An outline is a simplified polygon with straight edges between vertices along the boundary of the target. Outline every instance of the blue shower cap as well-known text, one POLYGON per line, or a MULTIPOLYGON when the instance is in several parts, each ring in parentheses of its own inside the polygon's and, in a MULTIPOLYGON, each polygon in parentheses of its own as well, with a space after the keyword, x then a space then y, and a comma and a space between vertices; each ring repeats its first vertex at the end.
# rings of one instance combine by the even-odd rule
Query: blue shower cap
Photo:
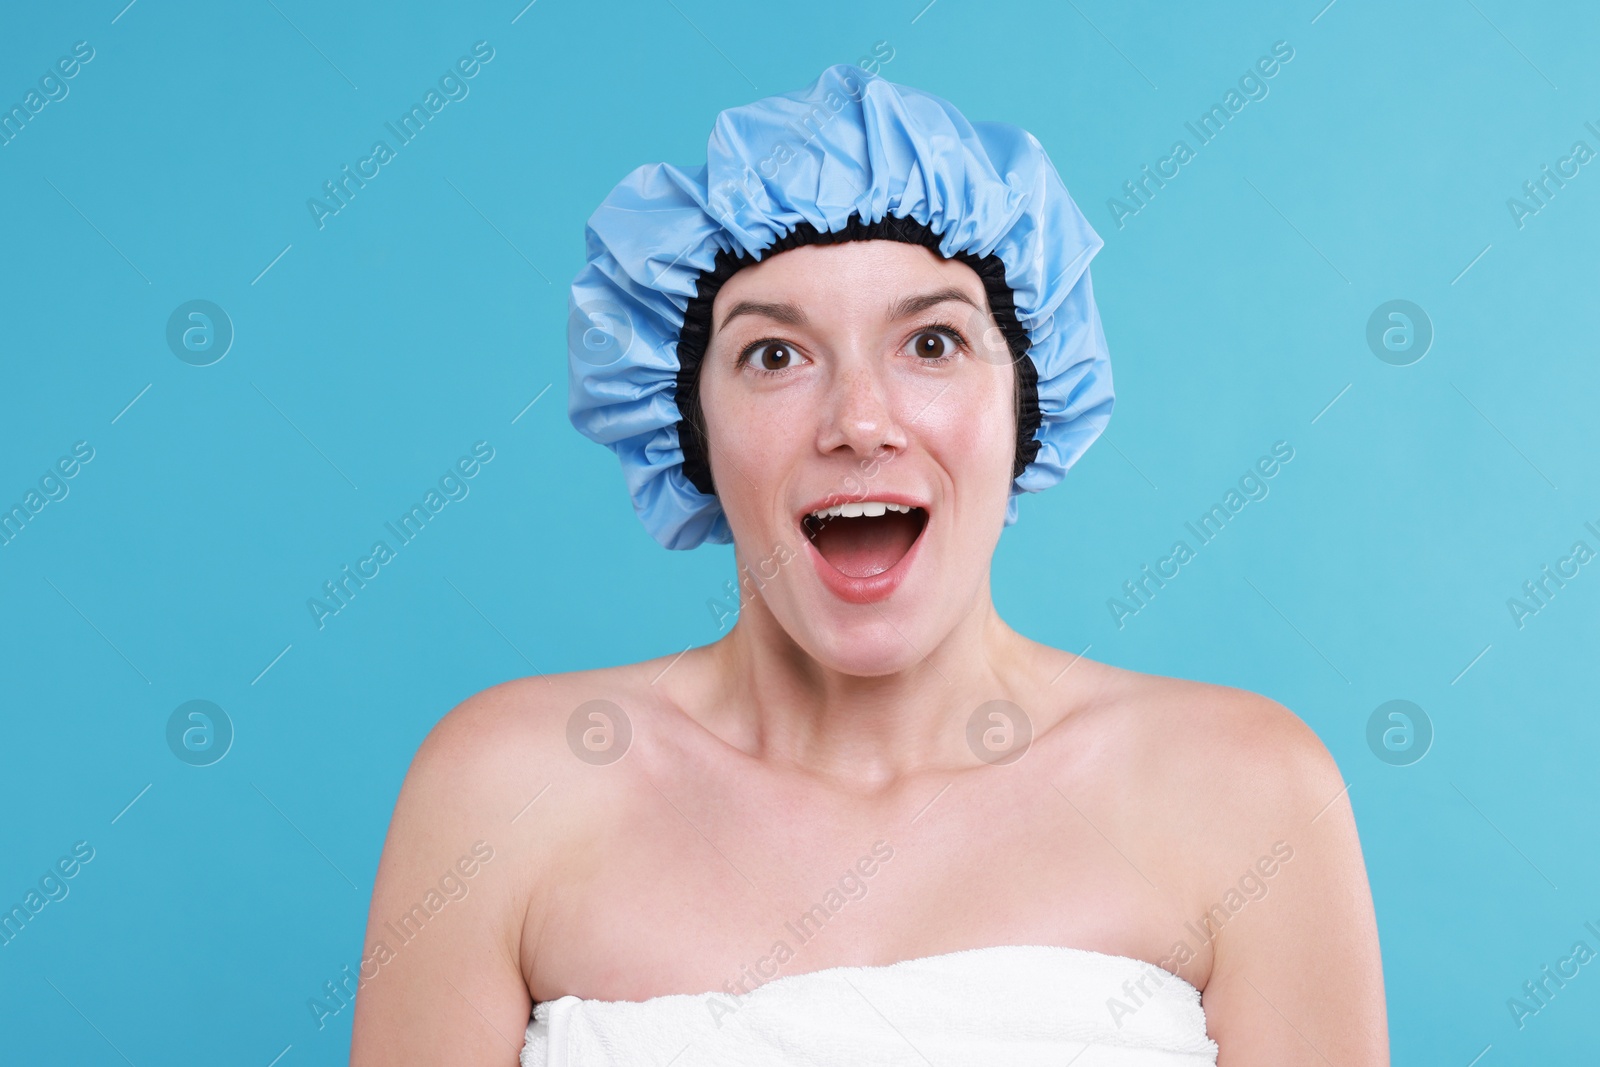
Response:
POLYGON ((699 360, 680 367, 680 340, 688 349, 686 318, 697 301, 704 308, 704 282, 808 233, 829 240, 887 237, 924 242, 945 257, 994 265, 986 285, 1028 391, 1023 418, 1038 424, 1018 456, 1005 522, 1017 521, 1017 495, 1054 486, 1107 425, 1114 402, 1109 358, 1087 268, 1104 243, 1072 200, 1036 137, 1010 124, 969 122, 943 99, 842 64, 830 67, 808 88, 721 112, 712 131, 705 166, 646 165, 630 173, 591 216, 586 229, 586 264, 572 283, 569 306, 569 418, 580 432, 618 454, 636 513, 655 539, 670 550, 732 541, 731 528, 705 476, 687 470, 679 369, 693 373, 699 360), (923 236, 902 237, 896 226, 923 236))

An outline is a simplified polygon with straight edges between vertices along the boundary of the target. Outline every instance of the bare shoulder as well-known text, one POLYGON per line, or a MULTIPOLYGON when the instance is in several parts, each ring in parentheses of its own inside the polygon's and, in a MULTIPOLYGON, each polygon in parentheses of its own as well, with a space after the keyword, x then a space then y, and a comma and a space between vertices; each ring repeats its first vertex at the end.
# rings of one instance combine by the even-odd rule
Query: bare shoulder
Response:
POLYGON ((446 836, 454 838, 491 826, 506 840, 517 842, 523 893, 532 888, 526 880, 559 859, 565 847, 583 841, 585 833, 626 801, 627 791, 604 787, 609 778, 593 771, 618 760, 663 717, 658 712, 669 703, 660 687, 651 685, 678 657, 665 657, 598 669, 517 678, 469 695, 440 718, 422 741, 405 776, 384 852, 409 846, 402 843, 446 836))
MULTIPOLYGON (((392 813, 374 894, 374 906, 399 883, 415 880, 421 871, 446 864, 471 841, 506 854, 515 840, 518 854, 526 851, 526 830, 538 821, 543 842, 559 835, 563 822, 577 806, 546 804, 539 820, 521 818, 527 808, 568 774, 571 758, 565 747, 565 727, 578 693, 591 692, 606 681, 602 671, 509 680, 472 694, 441 716, 422 740, 407 769, 392 813)), ((515 899, 526 894, 526 881, 521 873, 505 889, 506 917, 515 912, 515 899)), ((504 872, 508 865, 502 861, 495 869, 504 872)))
POLYGON ((490 785, 508 785, 558 773, 574 766, 571 731, 574 715, 586 723, 596 716, 603 722, 606 710, 635 704, 658 660, 592 670, 519 678, 494 685, 464 699, 435 723, 417 751, 408 776, 441 776, 468 779, 490 785))
POLYGON ((572 717, 588 702, 630 703, 650 677, 648 664, 511 680, 470 695, 441 717, 421 743, 407 770, 394 808, 372 892, 352 1040, 352 1064, 363 1067, 403 1061, 494 1062, 504 1061, 503 1035, 517 1033, 526 1025, 531 1003, 526 977, 525 924, 540 885, 580 841, 597 805, 589 803, 595 780, 569 744, 572 717))
POLYGON ((1123 730, 1123 743, 1144 758, 1140 762, 1163 776, 1218 797, 1265 799, 1275 795, 1286 802, 1302 792, 1324 804, 1343 786, 1336 763, 1317 734, 1289 708, 1262 694, 1235 687, 1128 670, 1100 664, 1104 677, 1101 713, 1114 715, 1123 730))
POLYGON ((395 874, 419 865, 438 865, 443 851, 481 838, 506 855, 498 877, 505 881, 507 937, 517 936, 530 899, 538 895, 544 880, 626 801, 626 791, 605 787, 614 777, 593 772, 625 754, 659 696, 649 685, 672 657, 618 666, 513 679, 471 694, 443 715, 422 740, 406 771, 388 831, 378 881, 381 890, 395 874))
POLYGON ((1263 853, 1280 840, 1290 845, 1325 809, 1340 808, 1345 787, 1339 768, 1318 735, 1294 712, 1269 697, 1240 688, 1128 670, 1101 663, 1090 663, 1080 681, 1094 696, 1077 716, 1099 755, 1096 765, 1123 798, 1120 804, 1153 839, 1149 844, 1165 851, 1204 886, 1263 853))

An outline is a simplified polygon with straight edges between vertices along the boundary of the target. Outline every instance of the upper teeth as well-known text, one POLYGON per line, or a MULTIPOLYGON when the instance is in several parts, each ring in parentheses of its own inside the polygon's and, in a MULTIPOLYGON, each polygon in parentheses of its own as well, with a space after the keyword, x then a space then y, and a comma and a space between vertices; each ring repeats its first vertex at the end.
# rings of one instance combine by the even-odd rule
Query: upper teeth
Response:
POLYGON ((821 519, 835 517, 871 517, 882 516, 887 511, 895 511, 909 514, 913 506, 882 501, 849 502, 812 512, 811 517, 821 519))

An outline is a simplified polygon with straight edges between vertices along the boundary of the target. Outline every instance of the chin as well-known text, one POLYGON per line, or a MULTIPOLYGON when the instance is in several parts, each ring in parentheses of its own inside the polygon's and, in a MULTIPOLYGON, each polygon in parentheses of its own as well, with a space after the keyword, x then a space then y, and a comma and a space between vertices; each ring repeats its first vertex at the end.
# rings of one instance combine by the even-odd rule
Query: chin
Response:
POLYGON ((889 621, 874 614, 873 618, 826 628, 826 620, 809 618, 796 639, 808 655, 823 667, 857 677, 878 677, 896 674, 917 667, 924 658, 913 646, 930 648, 937 644, 937 638, 930 639, 924 647, 922 636, 908 632, 903 622, 890 611, 884 611, 889 621))

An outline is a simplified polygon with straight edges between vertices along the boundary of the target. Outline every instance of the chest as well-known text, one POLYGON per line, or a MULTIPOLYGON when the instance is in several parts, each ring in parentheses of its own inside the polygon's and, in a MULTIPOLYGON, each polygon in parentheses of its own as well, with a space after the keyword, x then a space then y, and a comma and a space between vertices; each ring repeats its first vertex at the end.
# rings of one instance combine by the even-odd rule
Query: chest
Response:
POLYGON ((761 776, 696 774, 645 775, 584 839, 565 850, 559 867, 540 880, 524 931, 523 956, 530 990, 538 1001, 571 993, 591 999, 639 1000, 671 993, 746 992, 776 977, 847 965, 872 965, 997 944, 1059 945, 1160 962, 1183 932, 1180 878, 1168 866, 1162 841, 1142 839, 1137 821, 1118 817, 1118 805, 1087 790, 1068 798, 1044 769, 1018 765, 914 782, 885 795, 853 797, 761 776))

